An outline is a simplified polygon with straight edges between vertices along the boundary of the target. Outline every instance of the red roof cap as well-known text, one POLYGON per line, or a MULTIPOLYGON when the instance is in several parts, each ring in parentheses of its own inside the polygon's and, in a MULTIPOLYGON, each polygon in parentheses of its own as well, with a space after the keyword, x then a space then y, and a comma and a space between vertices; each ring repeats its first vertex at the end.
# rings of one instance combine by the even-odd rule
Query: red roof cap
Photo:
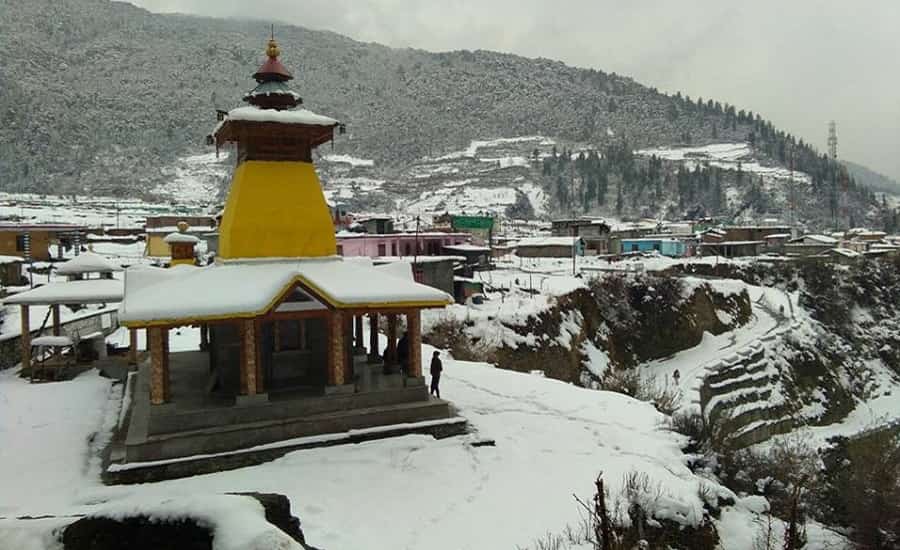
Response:
POLYGON ((259 68, 253 76, 257 82, 261 82, 273 80, 284 81, 292 79, 292 75, 278 59, 280 51, 274 38, 269 40, 266 52, 268 58, 259 68))

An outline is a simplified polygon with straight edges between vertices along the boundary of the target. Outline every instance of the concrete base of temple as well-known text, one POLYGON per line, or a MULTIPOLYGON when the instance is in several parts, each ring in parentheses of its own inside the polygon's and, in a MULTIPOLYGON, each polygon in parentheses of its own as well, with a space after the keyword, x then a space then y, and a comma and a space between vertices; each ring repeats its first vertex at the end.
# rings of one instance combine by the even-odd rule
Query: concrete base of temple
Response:
MULTIPOLYGON (((339 386, 335 392, 289 391, 228 398, 206 395, 205 387, 183 373, 192 372, 186 365, 195 365, 202 371, 204 354, 193 352, 197 355, 172 356, 172 400, 164 405, 151 405, 149 399, 149 366, 142 365, 135 380, 125 436, 113 453, 109 479, 114 482, 121 481, 122 475, 112 473, 117 470, 135 472, 128 464, 157 463, 152 468, 159 470, 159 462, 176 461, 180 466, 168 465, 150 477, 174 477, 231 467, 238 467, 254 461, 243 455, 256 453, 264 462, 271 454, 299 448, 411 433, 432 433, 437 436, 465 432, 465 421, 455 416, 449 402, 430 398, 422 378, 405 378, 370 391, 355 391, 354 385, 339 386), (213 467, 198 465, 192 470, 187 463, 212 462, 213 467), (184 372, 179 373, 179 365, 183 365, 184 372)), ((148 480, 146 473, 137 475, 136 480, 148 480)))

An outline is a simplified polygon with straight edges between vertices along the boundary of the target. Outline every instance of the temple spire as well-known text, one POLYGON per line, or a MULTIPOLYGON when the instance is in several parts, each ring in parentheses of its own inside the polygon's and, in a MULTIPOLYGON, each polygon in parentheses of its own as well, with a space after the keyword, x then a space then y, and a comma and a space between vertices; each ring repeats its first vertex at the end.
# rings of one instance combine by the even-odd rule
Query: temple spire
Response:
POLYGON ((275 109, 280 110, 293 108, 302 103, 300 96, 289 87, 287 82, 293 79, 293 75, 286 69, 279 59, 280 49, 274 37, 274 25, 272 25, 272 33, 266 48, 266 59, 253 76, 258 85, 242 99, 248 103, 264 109, 275 109))

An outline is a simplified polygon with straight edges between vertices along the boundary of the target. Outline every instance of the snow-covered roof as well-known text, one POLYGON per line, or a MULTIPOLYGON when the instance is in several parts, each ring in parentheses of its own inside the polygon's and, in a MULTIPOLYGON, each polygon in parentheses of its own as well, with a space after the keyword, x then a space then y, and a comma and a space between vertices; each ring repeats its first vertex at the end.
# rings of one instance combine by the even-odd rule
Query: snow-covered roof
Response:
POLYGON ((525 246, 533 246, 537 247, 548 246, 566 246, 570 247, 574 246, 576 241, 582 240, 581 237, 565 236, 557 236, 553 237, 532 237, 521 239, 516 245, 520 247, 525 246))
POLYGON ((767 240, 772 239, 786 239, 791 237, 792 236, 788 233, 779 233, 775 234, 770 234, 763 237, 767 240))
POLYGON ((112 263, 104 257, 96 253, 90 251, 86 251, 60 265, 56 268, 56 272, 61 275, 74 275, 92 273, 108 273, 122 271, 122 268, 112 263))
POLYGON ((490 252, 492 248, 484 246, 480 246, 467 243, 461 243, 463 244, 451 245, 447 245, 442 248, 448 250, 464 252, 490 252))
POLYGON ((430 256, 421 255, 417 256, 380 256, 373 259, 375 265, 381 265, 393 262, 403 262, 411 264, 416 264, 437 263, 450 261, 453 262, 461 262, 466 260, 465 256, 444 255, 438 255, 430 256))
POLYGON ((186 243, 195 244, 200 242, 199 238, 193 235, 181 232, 176 231, 169 234, 162 240, 167 243, 186 243))
MULTIPOLYGON (((163 233, 168 234, 174 232, 179 232, 179 228, 176 226, 161 226, 159 227, 149 227, 144 230, 148 234, 159 234, 163 233)), ((210 225, 197 225, 188 227, 185 231, 185 233, 201 234, 214 229, 214 227, 210 225)))
POLYGON ((73 345, 73 340, 68 336, 40 336, 31 340, 31 346, 42 346, 57 347, 73 345))
POLYGON ((860 253, 846 248, 835 248, 828 251, 828 252, 840 255, 845 257, 852 258, 860 257, 860 253))
POLYGON ((834 238, 828 236, 817 234, 808 234, 801 237, 794 239, 789 242, 794 243, 804 243, 807 241, 814 241, 810 244, 816 244, 814 243, 830 245, 837 244, 838 240, 834 238))
POLYGON ((0 264, 6 264, 11 263, 24 262, 23 258, 18 256, 0 255, 0 264))
POLYGON ((630 238, 626 238, 620 240, 623 242, 683 242, 679 239, 673 238, 670 235, 665 237, 652 237, 630 238))
POLYGON ((226 120, 238 120, 260 122, 271 122, 287 124, 300 124, 326 126, 333 126, 339 123, 337 120, 326 116, 320 115, 306 109, 286 110, 263 109, 253 106, 244 106, 233 109, 228 112, 226 120))
POLYGON ((442 291, 397 276, 388 271, 372 267, 370 258, 350 259, 333 257, 324 259, 293 259, 254 261, 250 260, 221 262, 202 268, 142 268, 126 270, 125 277, 127 291, 119 310, 119 318, 123 323, 137 325, 179 323, 187 321, 254 317, 269 311, 292 284, 300 284, 323 301, 337 308, 421 307, 441 307, 453 302, 452 297, 442 291))
POLYGON ((746 240, 742 241, 721 241, 706 243, 700 243, 700 246, 715 247, 719 247, 725 245, 759 245, 764 244, 764 241, 759 241, 746 240))
POLYGON ((50 283, 36 288, 7 297, 3 300, 4 304, 48 305, 53 304, 85 304, 118 302, 122 300, 124 292, 123 281, 112 279, 91 279, 74 281, 50 283))

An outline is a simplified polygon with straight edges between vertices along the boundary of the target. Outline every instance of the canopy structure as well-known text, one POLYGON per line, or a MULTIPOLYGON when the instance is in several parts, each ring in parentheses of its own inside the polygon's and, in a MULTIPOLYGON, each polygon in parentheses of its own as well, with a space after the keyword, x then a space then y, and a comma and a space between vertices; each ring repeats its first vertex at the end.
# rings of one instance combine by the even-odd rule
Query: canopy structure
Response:
POLYGON ((59 305, 111 303, 121 301, 124 294, 124 287, 122 281, 113 279, 92 279, 64 282, 49 283, 31 290, 12 295, 2 301, 8 305, 59 305))
POLYGON ((130 290, 119 308, 119 320, 127 326, 176 325, 232 318, 252 318, 269 312, 293 286, 298 285, 322 302, 335 309, 417 308, 442 307, 453 302, 452 297, 444 292, 359 261, 348 261, 337 257, 325 259, 296 259, 258 262, 248 261, 223 262, 202 268, 168 270, 147 268, 126 271, 126 283, 130 290))
POLYGON ((124 285, 122 281, 113 279, 88 279, 63 282, 50 283, 31 290, 12 295, 2 301, 7 305, 20 305, 21 333, 20 342, 23 365, 31 365, 31 330, 29 310, 31 306, 46 305, 51 306, 52 316, 52 329, 54 337, 62 337, 60 305, 80 305, 113 303, 120 302, 124 295, 124 285))
POLYGON ((62 264, 56 270, 59 275, 82 275, 92 273, 109 273, 122 271, 121 267, 114 264, 102 256, 91 251, 87 251, 62 264))

